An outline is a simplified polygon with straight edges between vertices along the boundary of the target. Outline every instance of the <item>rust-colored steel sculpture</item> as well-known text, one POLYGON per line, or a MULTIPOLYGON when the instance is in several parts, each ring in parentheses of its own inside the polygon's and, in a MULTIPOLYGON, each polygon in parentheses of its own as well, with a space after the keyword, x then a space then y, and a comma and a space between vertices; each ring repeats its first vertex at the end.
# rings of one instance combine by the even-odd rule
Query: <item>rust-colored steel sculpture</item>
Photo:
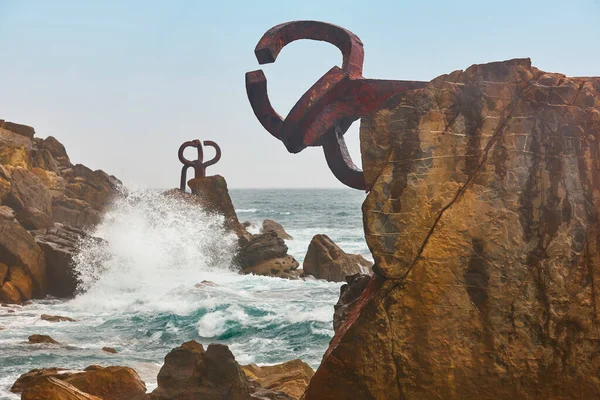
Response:
POLYGON ((206 168, 218 162, 221 157, 221 149, 215 142, 207 140, 202 143, 201 141, 196 139, 196 140, 184 142, 179 148, 178 155, 179 160, 184 164, 181 172, 180 189, 181 191, 185 191, 187 176, 187 172, 188 168, 193 167, 195 172, 195 178, 204 177, 206 176, 206 168), (216 154, 214 158, 208 161, 204 162, 204 157, 202 145, 215 148, 216 154), (198 154, 197 160, 189 161, 184 156, 184 150, 189 147, 196 147, 198 154))
POLYGON ((385 102, 393 96, 407 90, 423 88, 428 82, 366 79, 362 75, 362 68, 364 57, 363 45, 359 38, 351 32, 338 26, 318 21, 294 21, 275 26, 264 34, 254 51, 259 64, 273 63, 284 46, 296 40, 305 39, 325 41, 337 47, 343 55, 342 68, 335 66, 325 74, 302 96, 284 119, 271 107, 267 91, 267 81, 262 69, 246 73, 246 89, 249 100, 256 116, 266 130, 283 142, 289 152, 298 153, 308 146, 322 146, 328 165, 334 174, 342 183, 357 189, 368 190, 362 172, 352 161, 345 144, 343 136, 354 121, 375 111, 383 106, 385 102))

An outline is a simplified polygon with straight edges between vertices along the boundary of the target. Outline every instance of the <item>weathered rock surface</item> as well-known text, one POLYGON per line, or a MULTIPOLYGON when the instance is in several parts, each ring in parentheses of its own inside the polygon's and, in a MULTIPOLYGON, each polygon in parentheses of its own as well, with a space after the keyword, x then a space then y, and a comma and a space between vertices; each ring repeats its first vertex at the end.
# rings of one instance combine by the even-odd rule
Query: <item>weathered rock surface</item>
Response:
POLYGON ((267 233, 273 231, 277 233, 279 237, 285 240, 291 240, 294 238, 290 235, 289 235, 281 225, 275 221, 268 219, 263 221, 262 226, 260 230, 261 233, 267 233))
POLYGON ((260 367, 254 364, 241 367, 248 378, 256 382, 263 388, 284 393, 294 399, 300 399, 312 377, 315 373, 310 366, 301 360, 297 359, 280 364, 260 367))
POLYGON ((36 344, 44 343, 51 344, 59 344, 59 342, 58 342, 51 337, 47 335, 39 334, 34 334, 30 336, 29 335, 28 341, 29 343, 36 344))
POLYGON ((14 393, 20 393, 24 391, 26 387, 31 387, 35 386, 47 378, 50 377, 58 379, 63 380, 67 378, 73 374, 66 369, 60 368, 45 368, 43 369, 35 369, 28 372, 20 376, 10 389, 14 393))
POLYGON ((342 285, 340 289, 340 296, 337 303, 334 306, 334 312, 333 323, 334 331, 338 331, 347 318, 350 313, 355 307, 358 300, 366 288, 371 278, 370 275, 357 274, 355 275, 347 276, 346 279, 347 284, 342 285))
POLYGON ((75 387, 61 380, 53 378, 44 378, 35 386, 29 387, 24 390, 21 397, 21 400, 105 400, 98 397, 82 392, 75 387))
POLYGON ((291 256, 287 254, 288 247, 285 244, 284 240, 280 238, 276 232, 271 231, 267 233, 257 235, 253 235, 251 241, 246 245, 241 247, 236 257, 236 262, 240 267, 242 273, 248 274, 253 273, 253 274, 286 278, 298 278, 301 272, 297 270, 299 263, 291 256))
POLYGON ((426 88, 401 94, 388 107, 361 121, 361 144, 366 182, 372 189, 363 205, 366 239, 375 259, 376 271, 381 277, 373 277, 344 324, 340 327, 305 394, 305 400, 350 399, 592 399, 600 397, 600 313, 598 288, 600 252, 600 78, 570 78, 532 68, 529 60, 513 60, 476 66, 434 79, 426 88))
POLYGON ((315 235, 309 245, 303 264, 303 272, 305 276, 311 275, 317 278, 335 282, 344 282, 347 276, 358 274, 367 274, 372 272, 371 268, 373 264, 359 255, 345 253, 342 249, 338 246, 326 235, 315 235))

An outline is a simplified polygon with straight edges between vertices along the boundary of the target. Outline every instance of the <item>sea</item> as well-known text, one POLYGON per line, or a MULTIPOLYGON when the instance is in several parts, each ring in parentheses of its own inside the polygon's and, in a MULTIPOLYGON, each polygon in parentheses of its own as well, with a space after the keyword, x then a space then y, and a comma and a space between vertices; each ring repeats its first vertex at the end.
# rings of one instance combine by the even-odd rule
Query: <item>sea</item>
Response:
MULTIPOLYGON (((122 365, 134 368, 145 382, 149 392, 156 387, 156 378, 167 352, 187 341, 195 340, 205 345, 212 343, 227 343, 239 364, 269 365, 300 358, 316 369, 333 335, 332 319, 341 284, 312 279, 294 280, 239 274, 232 263, 237 238, 222 229, 222 217, 190 206, 183 201, 165 197, 160 191, 138 189, 115 201, 98 227, 91 234, 106 239, 104 244, 93 241, 83 242, 74 263, 80 282, 80 293, 72 299, 62 300, 49 298, 10 308, 0 307, 0 399, 19 399, 8 389, 20 375, 35 368, 58 367, 70 369, 82 369, 90 365, 122 365), (33 334, 47 334, 60 344, 27 344, 27 338, 33 334), (42 314, 72 317, 76 322, 53 323, 39 319, 42 314), (119 353, 111 354, 100 350, 105 346, 116 349, 119 353), (217 285, 200 284, 209 280, 217 285)), ((360 254, 371 259, 363 234, 361 206, 366 194, 352 189, 231 189, 230 193, 240 222, 251 222, 249 230, 257 234, 264 219, 272 219, 280 223, 294 239, 286 241, 289 251, 301 265, 312 237, 317 234, 326 234, 346 252, 360 254)))

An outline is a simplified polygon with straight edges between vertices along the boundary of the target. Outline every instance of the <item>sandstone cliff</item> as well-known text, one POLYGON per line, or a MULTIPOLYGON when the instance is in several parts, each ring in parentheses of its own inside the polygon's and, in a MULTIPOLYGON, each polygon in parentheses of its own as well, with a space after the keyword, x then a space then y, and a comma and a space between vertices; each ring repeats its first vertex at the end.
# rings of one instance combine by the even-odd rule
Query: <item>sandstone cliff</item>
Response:
POLYGON ((305 399, 600 399, 600 321, 599 317, 600 241, 600 78, 568 78, 563 75, 543 72, 531 66, 530 60, 524 59, 475 66, 436 78, 424 89, 407 92, 361 123, 361 148, 366 181, 371 190, 363 206, 366 239, 375 259, 375 275, 335 336, 305 395, 305 399))

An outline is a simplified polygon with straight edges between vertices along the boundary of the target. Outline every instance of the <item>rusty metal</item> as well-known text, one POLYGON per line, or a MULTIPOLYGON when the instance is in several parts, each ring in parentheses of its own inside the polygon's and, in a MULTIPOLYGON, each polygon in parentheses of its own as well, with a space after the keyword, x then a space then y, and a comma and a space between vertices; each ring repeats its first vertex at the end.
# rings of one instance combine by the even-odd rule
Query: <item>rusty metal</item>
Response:
POLYGON ((195 178, 204 177, 206 176, 206 168, 218 162, 221 157, 221 149, 215 142, 207 140, 202 143, 201 141, 196 139, 196 140, 184 142, 180 147, 178 151, 178 158, 183 164, 181 173, 180 188, 181 191, 185 191, 187 176, 187 171, 190 167, 194 167, 195 178), (204 157, 202 145, 212 147, 215 149, 216 153, 215 157, 208 161, 204 162, 204 157), (196 160, 190 161, 184 157, 184 150, 189 147, 196 147, 198 156, 196 160))
POLYGON ((255 114, 265 129, 275 137, 283 142, 289 152, 297 153, 309 146, 323 146, 328 165, 334 174, 342 183, 357 189, 367 189, 361 171, 352 161, 345 144, 343 136, 354 121, 379 109, 393 96, 405 91, 426 87, 427 82, 366 79, 362 77, 362 68, 364 57, 363 45, 359 38, 351 32, 338 26, 318 21, 294 21, 275 26, 264 34, 255 49, 255 54, 260 64, 273 63, 284 46, 296 40, 305 39, 325 41, 334 45, 341 51, 343 57, 342 68, 335 66, 326 73, 302 96, 284 119, 272 108, 267 91, 267 81, 262 69, 246 73, 246 89, 249 100, 255 114))

